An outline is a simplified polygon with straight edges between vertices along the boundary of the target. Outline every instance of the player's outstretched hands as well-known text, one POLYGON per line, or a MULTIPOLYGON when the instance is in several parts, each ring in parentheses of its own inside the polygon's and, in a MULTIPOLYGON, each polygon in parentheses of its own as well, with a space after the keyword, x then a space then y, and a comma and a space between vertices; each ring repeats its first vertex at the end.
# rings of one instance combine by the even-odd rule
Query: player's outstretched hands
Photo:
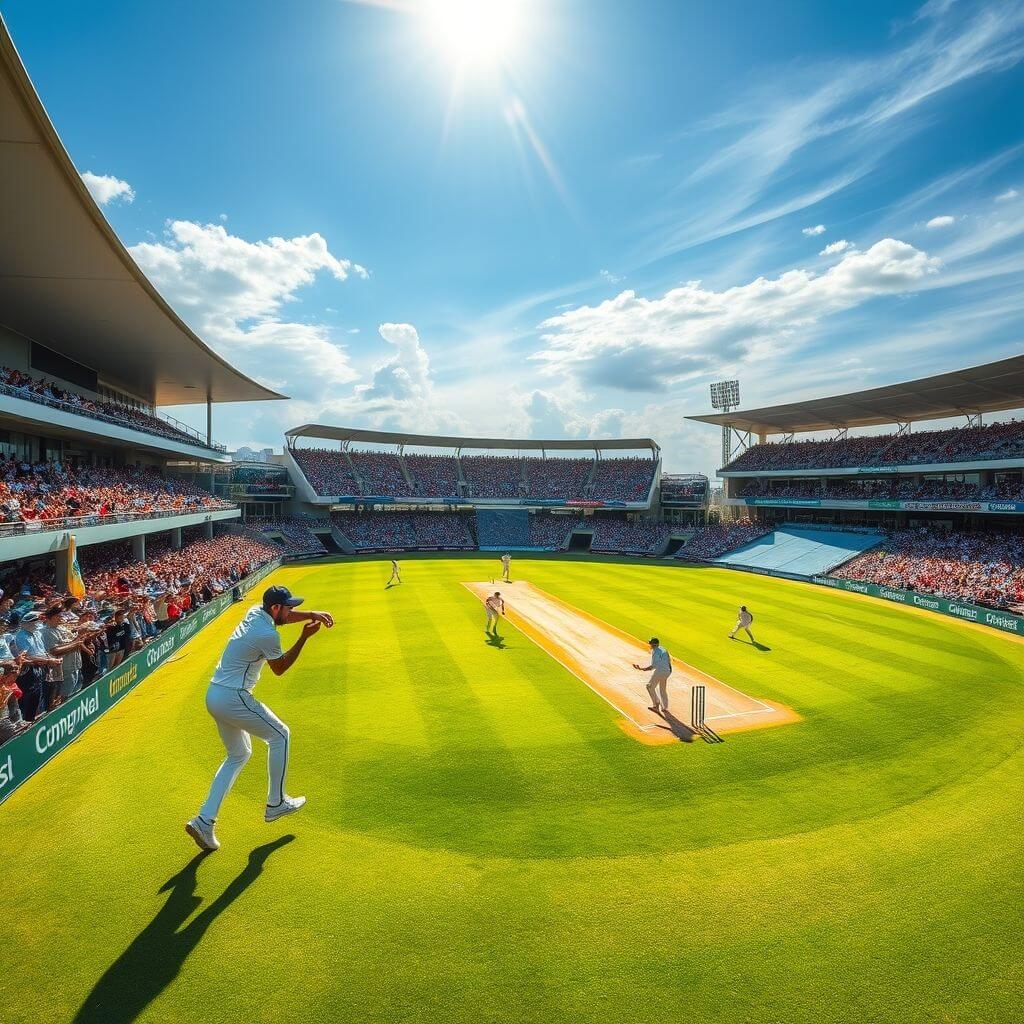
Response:
POLYGON ((302 630, 302 638, 307 639, 315 635, 320 630, 322 623, 320 620, 309 620, 304 623, 302 630))
POLYGON ((328 628, 332 628, 334 624, 333 616, 327 612, 314 611, 309 613, 312 621, 318 622, 328 628))
POLYGON ((632 667, 637 670, 641 670, 641 666, 637 663, 632 663, 632 667))

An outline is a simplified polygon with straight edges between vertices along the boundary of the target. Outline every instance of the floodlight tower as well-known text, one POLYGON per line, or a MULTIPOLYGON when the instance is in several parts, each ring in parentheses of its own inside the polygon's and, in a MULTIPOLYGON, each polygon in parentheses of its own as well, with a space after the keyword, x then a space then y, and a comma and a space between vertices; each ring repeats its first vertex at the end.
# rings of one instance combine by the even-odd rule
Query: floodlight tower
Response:
MULTIPOLYGON (((739 384, 738 380, 728 380, 710 384, 711 402, 713 409, 723 411, 727 413, 738 407, 740 403, 739 384)), ((722 428, 722 456, 721 467, 726 466, 731 460, 732 449, 731 438, 731 425, 725 424, 722 428)))

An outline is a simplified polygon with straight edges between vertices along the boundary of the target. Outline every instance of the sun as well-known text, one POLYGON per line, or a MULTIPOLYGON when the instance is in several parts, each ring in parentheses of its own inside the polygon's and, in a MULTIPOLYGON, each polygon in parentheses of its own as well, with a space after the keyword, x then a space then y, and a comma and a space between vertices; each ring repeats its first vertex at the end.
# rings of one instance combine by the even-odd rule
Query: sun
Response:
POLYGON ((524 0, 424 0, 424 12, 430 33, 443 50, 461 66, 493 67, 505 61, 521 37, 524 17, 524 0))

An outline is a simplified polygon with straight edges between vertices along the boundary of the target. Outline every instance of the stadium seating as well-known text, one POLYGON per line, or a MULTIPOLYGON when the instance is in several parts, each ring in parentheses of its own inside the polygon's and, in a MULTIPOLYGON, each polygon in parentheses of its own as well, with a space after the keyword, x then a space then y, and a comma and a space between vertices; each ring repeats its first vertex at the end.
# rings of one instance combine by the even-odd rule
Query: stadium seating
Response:
POLYGON ((470 549, 475 546, 465 517, 454 514, 438 514, 389 511, 385 512, 338 512, 331 515, 332 522, 357 550, 373 550, 394 551, 430 548, 470 549))
POLYGON ((1009 421, 974 427, 950 428, 897 435, 886 434, 848 437, 829 440, 812 440, 757 444, 746 450, 724 468, 731 472, 781 471, 793 469, 848 468, 899 465, 917 465, 1024 458, 1024 421, 1009 421))
POLYGON ((670 527, 664 523, 645 520, 630 522, 625 517, 595 516, 593 520, 593 534, 590 549, 595 552, 647 555, 659 555, 663 553, 669 539, 670 527))
POLYGON ((883 538, 877 533, 791 527, 785 526, 714 559, 716 564, 740 566, 807 577, 824 574, 859 553, 878 545, 883 538))
POLYGON ((459 468, 454 456, 422 455, 405 455, 404 460, 413 483, 413 493, 425 497, 447 498, 459 496, 459 468))
POLYGON ((588 490, 587 497, 596 500, 615 500, 631 502, 637 502, 645 500, 650 491, 656 465, 654 460, 632 457, 622 458, 603 458, 599 460, 594 472, 593 480, 588 490))
POLYGON ((329 517, 295 516, 281 517, 249 517, 246 521, 247 528, 260 535, 266 540, 284 548, 285 553, 292 557, 307 555, 319 555, 327 553, 328 549, 312 531, 314 527, 330 528, 331 522, 329 517))
POLYGON ((35 402, 76 414, 156 435, 174 441, 200 447, 209 447, 200 436, 178 428, 162 418, 136 407, 107 400, 89 399, 78 393, 61 387, 53 381, 29 375, 7 367, 0 367, 0 392, 22 399, 35 402))
POLYGON ((343 452, 317 448, 294 449, 293 454, 298 466, 317 494, 328 496, 341 496, 356 495, 360 493, 359 485, 352 473, 351 467, 343 452))
POLYGON ((855 479, 836 479, 784 481, 769 478, 750 481, 740 491, 740 497, 757 497, 860 501, 869 500, 940 501, 962 501, 993 500, 1024 501, 1024 482, 1019 474, 1012 474, 991 485, 953 481, 927 480, 921 483, 909 478, 855 479))
POLYGON ((35 529, 60 529, 69 527, 68 520, 83 521, 87 517, 137 516, 142 517, 235 507, 232 503, 219 499, 191 483, 179 478, 165 478, 153 468, 127 467, 107 469, 89 466, 79 467, 52 462, 30 464, 14 457, 0 459, 0 532, 11 532, 11 526, 30 524, 35 529))
POLYGON ((997 608, 1024 611, 1024 537, 1018 532, 996 530, 972 533, 948 531, 938 526, 923 526, 894 532, 879 549, 861 555, 838 568, 832 576, 927 593, 953 600, 962 600, 997 608))
POLYGON ((638 502, 648 499, 656 463, 651 459, 632 457, 602 459, 596 463, 592 458, 551 458, 487 455, 440 456, 432 455, 398 455, 386 452, 352 451, 305 448, 292 451, 297 463, 316 493, 325 496, 355 496, 421 499, 461 497, 472 499, 504 499, 573 500, 638 502))
POLYGON ((727 552, 748 544, 770 532, 772 527, 746 519, 720 524, 714 524, 697 529, 689 540, 674 556, 679 559, 697 561, 712 561, 727 552))

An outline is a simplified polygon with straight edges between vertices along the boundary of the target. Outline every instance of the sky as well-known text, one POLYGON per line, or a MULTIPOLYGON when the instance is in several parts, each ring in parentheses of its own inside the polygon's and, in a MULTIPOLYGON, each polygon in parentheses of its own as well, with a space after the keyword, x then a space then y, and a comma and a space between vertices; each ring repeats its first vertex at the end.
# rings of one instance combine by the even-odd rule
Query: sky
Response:
MULTIPOLYGON (((104 213, 158 289, 203 339, 245 372, 292 399, 215 408, 215 437, 230 446, 281 447, 283 431, 302 422, 523 437, 653 436, 662 445, 665 471, 714 473, 721 442, 714 428, 684 420, 710 409, 708 384, 737 377, 745 407, 851 391, 1019 354, 1024 340, 1024 0, 855 3, 755 0, 294 0, 196 2, 0 0, 0 10, 55 126, 104 213)), ((205 428, 205 412, 187 408, 168 411, 205 428)))

